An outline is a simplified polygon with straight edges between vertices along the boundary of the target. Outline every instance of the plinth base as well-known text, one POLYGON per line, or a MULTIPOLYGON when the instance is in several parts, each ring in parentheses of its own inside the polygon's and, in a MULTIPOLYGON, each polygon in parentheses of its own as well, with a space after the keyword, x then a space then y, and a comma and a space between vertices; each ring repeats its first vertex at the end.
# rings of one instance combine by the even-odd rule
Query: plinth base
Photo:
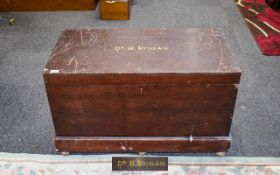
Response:
POLYGON ((226 152, 230 147, 230 137, 68 137, 70 136, 64 137, 55 137, 55 146, 59 152, 65 152, 126 152, 186 152, 226 152))

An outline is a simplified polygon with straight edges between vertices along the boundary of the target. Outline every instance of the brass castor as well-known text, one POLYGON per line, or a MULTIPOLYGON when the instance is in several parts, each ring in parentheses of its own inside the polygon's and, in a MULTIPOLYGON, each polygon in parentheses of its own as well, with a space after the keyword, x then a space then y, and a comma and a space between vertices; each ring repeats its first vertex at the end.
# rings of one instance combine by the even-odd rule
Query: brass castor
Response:
POLYGON ((225 152, 217 152, 216 155, 220 157, 224 157, 225 156, 225 152))
POLYGON ((61 155, 66 156, 70 155, 69 154, 69 152, 61 152, 61 155))
POLYGON ((145 152, 139 152, 140 157, 141 156, 143 156, 147 153, 145 152))

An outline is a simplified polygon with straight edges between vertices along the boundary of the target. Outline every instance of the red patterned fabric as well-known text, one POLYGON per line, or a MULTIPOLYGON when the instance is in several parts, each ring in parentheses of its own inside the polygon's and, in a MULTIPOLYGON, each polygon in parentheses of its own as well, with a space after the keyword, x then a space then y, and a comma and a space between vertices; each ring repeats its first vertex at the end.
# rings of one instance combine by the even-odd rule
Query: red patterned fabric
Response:
POLYGON ((258 15, 258 18, 260 21, 267 22, 276 28, 280 30, 280 12, 277 12, 273 10, 270 8, 266 8, 264 12, 258 15))
POLYGON ((236 0, 237 3, 236 3, 244 17, 260 49, 264 55, 280 55, 280 11, 276 11, 271 8, 266 4, 265 0, 236 0))
POLYGON ((265 0, 243 0, 243 2, 252 3, 256 3, 265 5, 265 3, 266 5, 265 0))
POLYGON ((267 55, 280 55, 280 39, 279 35, 273 34, 272 34, 267 37, 263 36, 260 35, 256 36, 256 41, 257 41, 260 48, 262 52, 263 53, 267 55))

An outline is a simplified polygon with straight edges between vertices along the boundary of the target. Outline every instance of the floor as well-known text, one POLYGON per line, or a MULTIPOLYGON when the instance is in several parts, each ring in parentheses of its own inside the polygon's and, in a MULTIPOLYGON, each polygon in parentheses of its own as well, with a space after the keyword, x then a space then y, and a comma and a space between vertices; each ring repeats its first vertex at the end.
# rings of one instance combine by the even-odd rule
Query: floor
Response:
MULTIPOLYGON (((10 13, 0 13, 0 15, 16 17, 17 22, 13 27, 0 21, 0 148, 0 152, 16 152, 52 154, 56 153, 53 144, 54 131, 42 77, 42 72, 57 39, 61 31, 67 28, 157 28, 161 27, 170 28, 203 27, 223 27, 238 63, 242 69, 242 77, 231 130, 232 146, 226 156, 280 156, 280 78, 280 57, 269 57, 261 55, 259 50, 236 7, 232 0, 134 0, 131 19, 127 21, 105 21, 99 20, 99 11, 75 12, 56 12, 10 13)), ((193 154, 197 155, 213 155, 211 154, 193 154)))
MULTIPOLYGON (((163 174, 182 175, 180 174, 189 175, 236 175, 234 174, 243 175, 280 175, 280 158, 262 157, 222 157, 202 157, 176 156, 168 157, 168 167, 168 171, 133 171, 131 170, 143 169, 137 162, 142 159, 134 159, 134 161, 130 160, 129 162, 134 162, 134 166, 129 166, 128 161, 119 163, 119 161, 124 159, 112 161, 112 157, 120 156, 115 154, 105 155, 73 155, 69 156, 28 154, 0 153, 0 170, 2 175, 19 174, 23 175, 32 174, 42 174, 42 172, 48 172, 44 174, 61 175, 77 174, 90 175, 130 175, 135 174, 144 175, 156 175, 163 174), (112 171, 112 167, 117 170, 130 168, 130 171, 112 171)), ((163 164, 156 164, 152 168, 165 169, 167 166, 155 166, 163 164)), ((122 156, 128 157, 135 156, 129 154, 122 154, 122 156)), ((151 169, 149 166, 145 166, 146 168, 151 169)))

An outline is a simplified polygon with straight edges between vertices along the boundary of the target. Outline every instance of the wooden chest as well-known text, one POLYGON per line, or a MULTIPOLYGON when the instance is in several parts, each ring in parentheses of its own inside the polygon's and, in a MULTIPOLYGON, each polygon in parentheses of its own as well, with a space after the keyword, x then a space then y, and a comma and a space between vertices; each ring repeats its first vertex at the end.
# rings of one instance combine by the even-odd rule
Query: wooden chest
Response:
POLYGON ((0 0, 0 11, 61 11, 88 10, 95 10, 96 6, 97 6, 98 0, 0 0))
POLYGON ((104 20, 129 20, 131 11, 132 1, 133 0, 100 0, 100 18, 104 20))
POLYGON ((189 29, 121 29, 65 30, 60 37, 46 66, 44 73, 45 84, 56 133, 55 146, 59 151, 68 152, 217 152, 229 150, 230 140, 229 134, 241 72, 235 63, 227 42, 221 29, 201 29, 191 28, 189 29))

